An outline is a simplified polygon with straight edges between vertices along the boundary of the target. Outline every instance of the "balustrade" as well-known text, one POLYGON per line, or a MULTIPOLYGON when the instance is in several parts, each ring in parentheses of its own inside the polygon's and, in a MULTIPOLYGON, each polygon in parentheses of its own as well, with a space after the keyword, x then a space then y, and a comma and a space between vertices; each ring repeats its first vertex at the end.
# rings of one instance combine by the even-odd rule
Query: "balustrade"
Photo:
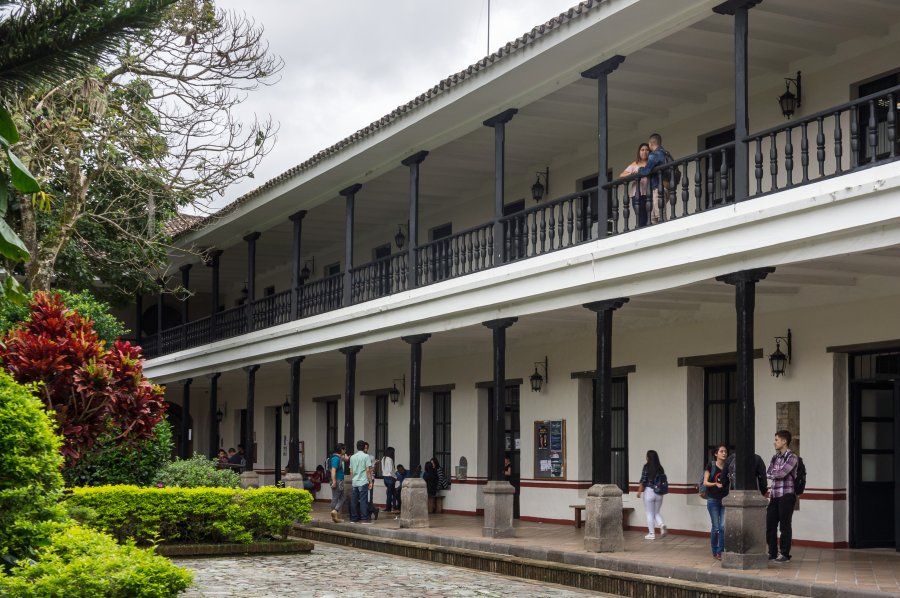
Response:
MULTIPOLYGON (((492 221, 419 246, 414 257, 416 283, 420 287, 606 237, 673 220, 749 198, 735 198, 734 171, 735 142, 732 142, 669 162, 648 175, 633 175, 611 181, 600 190, 596 187, 548 201, 501 219, 503 245, 500 264, 495 262, 492 221), (651 187, 661 188, 654 207, 651 187)), ((752 169, 750 199, 898 159, 897 113, 900 90, 898 86, 746 137, 752 169), (845 130, 848 134, 849 149, 845 154, 845 130)), ((291 293, 297 292, 300 319, 342 308, 344 276, 340 273, 254 301, 252 330, 258 330, 290 321, 291 293)), ((165 331, 141 340, 144 357, 153 357, 248 333, 247 306, 239 306, 165 331)), ((407 252, 400 252, 351 269, 351 303, 356 304, 407 290, 407 252)))
POLYGON ((354 304, 374 299, 406 290, 407 282, 407 251, 384 257, 355 268, 351 269, 351 300, 354 304))
POLYGON ((493 249, 492 222, 469 228, 449 236, 419 246, 416 252, 416 278, 418 286, 423 286, 487 269, 493 266, 493 249))

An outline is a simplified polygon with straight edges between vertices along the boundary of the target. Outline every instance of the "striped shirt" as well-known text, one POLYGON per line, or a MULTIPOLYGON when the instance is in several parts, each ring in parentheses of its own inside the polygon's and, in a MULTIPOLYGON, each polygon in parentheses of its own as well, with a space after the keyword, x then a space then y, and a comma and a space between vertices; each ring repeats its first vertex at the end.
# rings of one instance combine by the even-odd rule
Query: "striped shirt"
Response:
POLYGON ((791 494, 795 494, 794 483, 798 461, 797 457, 791 450, 786 450, 783 454, 778 452, 773 456, 767 469, 767 478, 771 479, 772 483, 770 489, 770 497, 775 498, 779 498, 791 494))

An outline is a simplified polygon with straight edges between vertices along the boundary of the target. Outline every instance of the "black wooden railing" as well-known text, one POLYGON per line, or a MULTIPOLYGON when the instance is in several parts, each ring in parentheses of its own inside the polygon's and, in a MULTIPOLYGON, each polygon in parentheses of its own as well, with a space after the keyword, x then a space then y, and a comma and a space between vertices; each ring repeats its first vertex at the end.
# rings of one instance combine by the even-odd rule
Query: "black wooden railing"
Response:
POLYGON ((407 258, 408 252, 403 251, 351 269, 351 299, 354 304, 367 301, 403 291, 407 286, 407 258))
POLYGON ((427 243, 419 246, 416 252, 416 278, 418 286, 424 286, 445 280, 484 270, 493 267, 493 223, 488 223, 466 229, 450 236, 427 243))
POLYGON ((300 312, 300 317, 307 317, 339 309, 342 305, 343 283, 343 273, 338 273, 313 282, 308 282, 298 289, 300 312))
MULTIPOLYGON (((735 141, 666 163, 647 175, 633 175, 612 181, 601 188, 592 188, 549 201, 499 220, 503 240, 499 260, 495 257, 492 221, 419 246, 414 257, 416 286, 424 286, 585 243, 606 236, 623 234, 640 227, 642 210, 648 227, 740 201, 762 196, 900 159, 900 140, 897 133, 900 90, 899 86, 751 135, 737 143, 747 143, 751 164, 749 198, 735 198, 735 141)), ((153 357, 202 345, 291 321, 292 293, 296 292, 299 319, 343 308, 343 272, 258 300, 153 335, 140 341, 145 356, 153 357)), ((407 252, 401 252, 351 269, 351 305, 407 290, 407 252)))
POLYGON ((570 247, 590 240, 596 236, 592 224, 598 220, 596 202, 597 186, 589 189, 553 200, 505 217, 501 219, 504 235, 504 263, 516 261, 570 247))
POLYGON ((609 202, 607 230, 609 234, 625 233, 640 227, 656 224, 684 217, 733 202, 734 143, 729 143, 669 162, 645 176, 637 174, 615 180, 607 185, 609 202))
POLYGON ((829 178, 896 159, 898 155, 897 117, 900 86, 885 90, 753 135, 748 136, 749 150, 754 159, 753 177, 755 181, 755 189, 751 187, 751 197, 780 191, 811 182, 829 178))

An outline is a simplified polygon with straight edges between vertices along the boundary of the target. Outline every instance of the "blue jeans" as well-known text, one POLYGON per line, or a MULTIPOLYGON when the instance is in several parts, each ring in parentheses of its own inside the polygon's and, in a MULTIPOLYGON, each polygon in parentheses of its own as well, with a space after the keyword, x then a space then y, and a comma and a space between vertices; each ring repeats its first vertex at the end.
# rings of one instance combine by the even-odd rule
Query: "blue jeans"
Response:
POLYGON ((383 478, 386 489, 386 504, 385 509, 388 511, 398 510, 398 503, 396 489, 396 478, 390 476, 386 476, 383 478))
POLYGON ((368 503, 369 494, 368 485, 353 486, 352 490, 350 506, 351 518, 352 522, 369 521, 369 501, 368 503))
POLYGON ((724 527, 725 521, 725 509, 722 503, 721 499, 707 498, 707 508, 710 516, 711 522, 710 540, 711 550, 713 555, 720 555, 724 552, 725 542, 725 531, 724 527))

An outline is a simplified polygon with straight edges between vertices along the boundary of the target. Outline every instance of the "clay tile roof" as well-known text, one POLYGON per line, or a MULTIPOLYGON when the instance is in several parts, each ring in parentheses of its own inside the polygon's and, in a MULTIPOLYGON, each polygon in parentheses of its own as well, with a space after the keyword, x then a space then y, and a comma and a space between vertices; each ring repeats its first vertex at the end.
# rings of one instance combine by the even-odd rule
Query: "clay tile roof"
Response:
POLYGON ((405 104, 397 107, 393 111, 331 146, 318 152, 303 162, 291 168, 238 198, 214 214, 204 217, 190 217, 195 219, 186 227, 179 230, 175 235, 180 235, 193 230, 199 230, 219 218, 232 212, 242 205, 266 191, 312 168, 323 161, 350 146, 369 137, 407 113, 427 104, 463 81, 517 52, 565 24, 580 17, 605 2, 607 0, 585 0, 543 24, 539 25, 485 57, 455 74, 449 76, 405 104))
POLYGON ((164 225, 164 232, 167 236, 174 237, 190 229, 202 221, 206 219, 202 216, 197 216, 179 212, 176 216, 169 220, 164 225))

